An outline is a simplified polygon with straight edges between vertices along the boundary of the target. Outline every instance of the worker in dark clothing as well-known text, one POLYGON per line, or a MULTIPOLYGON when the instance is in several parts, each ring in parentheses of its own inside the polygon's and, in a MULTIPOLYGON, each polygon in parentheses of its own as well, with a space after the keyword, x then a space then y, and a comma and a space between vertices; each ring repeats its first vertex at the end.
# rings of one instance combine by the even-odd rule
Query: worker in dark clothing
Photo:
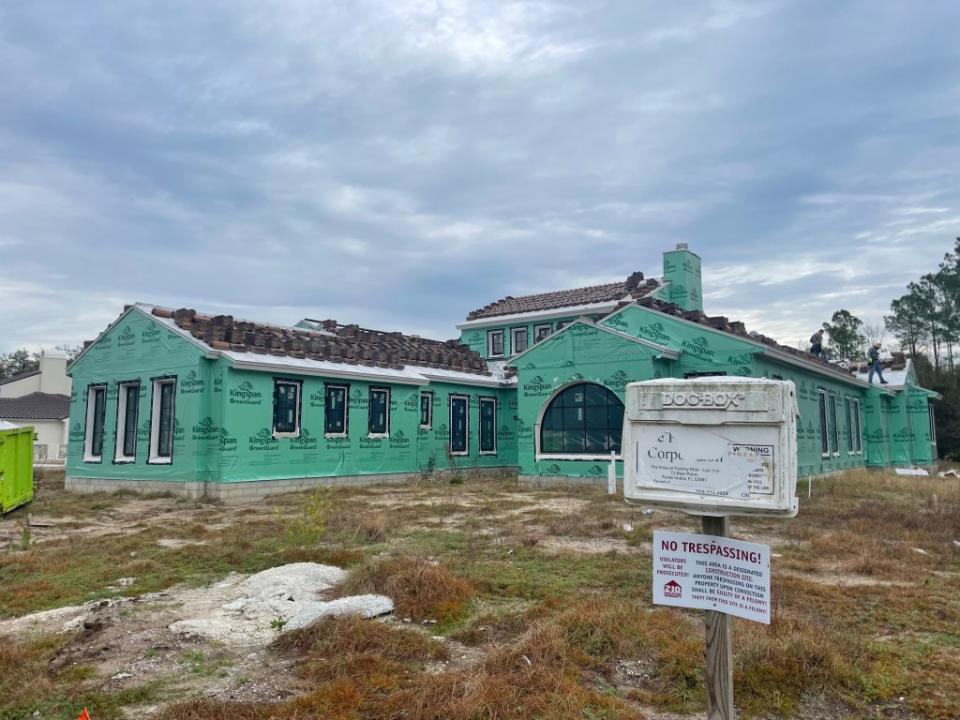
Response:
POLYGON ((881 343, 877 342, 872 345, 867 353, 869 370, 868 375, 868 382, 872 384, 874 373, 878 376, 881 384, 889 384, 883 377, 879 354, 881 343))
POLYGON ((823 340, 824 330, 822 329, 816 332, 810 339, 811 346, 809 352, 816 357, 824 357, 823 344, 823 340))

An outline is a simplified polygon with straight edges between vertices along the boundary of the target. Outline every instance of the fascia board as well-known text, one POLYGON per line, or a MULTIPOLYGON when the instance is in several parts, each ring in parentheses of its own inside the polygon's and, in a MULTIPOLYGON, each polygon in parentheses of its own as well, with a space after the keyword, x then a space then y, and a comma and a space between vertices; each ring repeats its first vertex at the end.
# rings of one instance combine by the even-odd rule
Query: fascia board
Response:
POLYGON ((265 372, 280 372, 290 374, 331 377, 360 380, 387 382, 395 384, 416 385, 427 385, 429 380, 421 375, 402 371, 395 371, 391 373, 376 372, 374 368, 370 368, 371 372, 366 372, 362 370, 346 369, 342 367, 332 367, 333 363, 322 366, 292 365, 287 363, 240 359, 234 356, 237 354, 225 350, 222 354, 235 369, 265 372))
POLYGON ((626 297, 615 301, 554 308, 547 310, 496 316, 465 321, 456 325, 456 329, 463 329, 500 326, 517 322, 554 319, 578 314, 613 310, 619 303, 633 299, 628 294, 626 297))

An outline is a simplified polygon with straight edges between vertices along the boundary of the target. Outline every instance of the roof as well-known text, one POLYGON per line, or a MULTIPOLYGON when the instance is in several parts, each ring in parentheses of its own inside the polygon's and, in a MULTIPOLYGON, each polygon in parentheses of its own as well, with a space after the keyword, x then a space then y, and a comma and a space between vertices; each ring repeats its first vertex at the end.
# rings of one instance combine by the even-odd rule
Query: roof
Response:
POLYGON ((35 370, 26 372, 10 377, 4 379, 0 379, 0 385, 3 385, 21 380, 40 375, 40 370, 39 369, 35 370))
POLYGON ((514 314, 531 313, 562 308, 633 299, 645 296, 660 286, 656 279, 645 280, 642 272, 635 272, 623 281, 591 286, 516 297, 507 296, 483 307, 472 311, 467 316, 468 321, 514 314))
POLYGON ((24 420, 61 420, 69 416, 70 404, 70 397, 66 395, 35 392, 21 397, 11 398, 0 398, 0 418, 24 420))
POLYGON ((399 370, 412 366, 426 370, 439 370, 483 376, 491 375, 487 365, 480 354, 455 340, 439 341, 401 333, 367 329, 354 325, 344 325, 332 320, 312 321, 319 325, 315 330, 238 320, 229 315, 213 315, 186 308, 176 310, 149 306, 140 308, 172 325, 211 350, 223 352, 233 359, 259 356, 265 365, 278 358, 321 362, 326 365, 355 366, 399 370))
MULTIPOLYGON (((882 358, 880 362, 884 380, 892 387, 902 387, 906 385, 912 361, 901 352, 896 352, 889 358, 882 358)), ((869 363, 857 363, 851 368, 861 380, 869 380, 869 363)))

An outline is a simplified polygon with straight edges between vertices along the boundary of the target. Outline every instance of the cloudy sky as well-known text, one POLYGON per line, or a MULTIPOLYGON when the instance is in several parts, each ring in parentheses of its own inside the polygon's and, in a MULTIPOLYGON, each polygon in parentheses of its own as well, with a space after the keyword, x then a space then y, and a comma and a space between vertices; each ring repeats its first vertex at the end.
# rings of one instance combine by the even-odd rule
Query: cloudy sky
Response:
POLYGON ((467 311, 500 297, 621 279, 634 270, 659 274, 662 250, 684 241, 703 258, 706 307, 794 345, 840 306, 877 321, 908 281, 934 268, 960 229, 960 4, 952 0, 907 3, 898 0, 739 2, 467 2, 463 0, 253 0, 57 2, 34 0, 0 5, 0 350, 80 342, 97 334, 130 302, 138 300, 289 324, 306 315, 450 338, 467 311))

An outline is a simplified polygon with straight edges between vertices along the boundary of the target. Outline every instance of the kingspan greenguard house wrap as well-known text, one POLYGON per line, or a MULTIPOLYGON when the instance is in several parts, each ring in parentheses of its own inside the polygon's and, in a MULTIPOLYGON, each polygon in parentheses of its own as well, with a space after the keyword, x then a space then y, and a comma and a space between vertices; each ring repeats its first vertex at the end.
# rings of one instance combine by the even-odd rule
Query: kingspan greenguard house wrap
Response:
POLYGON ((626 384, 653 378, 728 375, 793 380, 798 391, 798 469, 806 476, 848 468, 930 464, 937 455, 930 403, 937 395, 920 387, 907 360, 890 371, 890 385, 870 385, 862 376, 746 330, 742 323, 703 313, 700 259, 683 244, 665 254, 663 278, 647 279, 637 271, 621 282, 498 300, 467 315, 459 341, 438 341, 324 321, 305 320, 290 328, 138 304, 130 307, 69 367, 73 382, 66 487, 76 490, 116 489, 173 490, 193 496, 245 497, 327 483, 393 481, 424 472, 501 468, 516 471, 528 482, 606 482, 607 464, 618 461, 626 384))

